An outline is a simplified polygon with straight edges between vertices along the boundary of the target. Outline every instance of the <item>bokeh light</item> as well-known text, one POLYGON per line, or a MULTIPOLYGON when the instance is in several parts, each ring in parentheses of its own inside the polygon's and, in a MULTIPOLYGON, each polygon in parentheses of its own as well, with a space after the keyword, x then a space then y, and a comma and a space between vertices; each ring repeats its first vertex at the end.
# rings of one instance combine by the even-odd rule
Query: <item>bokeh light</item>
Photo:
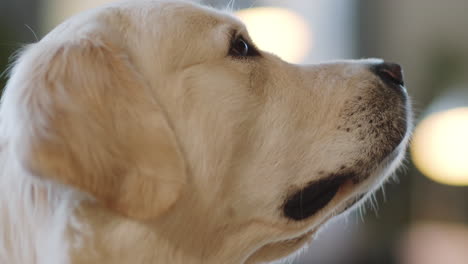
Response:
POLYGON ((445 184, 461 186, 468 185, 468 108, 456 108, 449 110, 436 113, 429 116, 420 123, 415 130, 411 151, 412 157, 416 166, 419 168, 422 173, 437 182, 445 184))
POLYGON ((246 25, 253 40, 260 49, 273 53, 285 60, 292 63, 298 63, 303 61, 308 54, 311 44, 311 37, 310 28, 306 20, 295 12, 283 8, 267 7, 254 8, 241 10, 235 13, 246 25))
POLYGON ((413 224, 402 238, 401 251, 401 261, 397 263, 406 264, 466 264, 468 259, 468 229, 466 224, 443 222, 422 222, 413 224))

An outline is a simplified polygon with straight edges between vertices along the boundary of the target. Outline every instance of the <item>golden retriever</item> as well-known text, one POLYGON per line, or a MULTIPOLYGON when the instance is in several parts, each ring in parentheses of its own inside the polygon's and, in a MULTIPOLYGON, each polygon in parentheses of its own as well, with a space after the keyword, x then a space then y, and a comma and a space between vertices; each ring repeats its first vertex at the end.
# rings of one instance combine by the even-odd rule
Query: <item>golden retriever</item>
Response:
POLYGON ((411 128, 411 115, 400 67, 377 59, 345 61, 314 65, 293 65, 258 49, 252 42, 243 24, 231 15, 192 3, 180 1, 155 0, 120 2, 79 14, 59 26, 40 41, 27 47, 13 66, 0 109, 0 264, 87 264, 214 263, 218 264, 261 263, 283 258, 303 247, 327 220, 359 205, 384 182, 402 160, 411 128))

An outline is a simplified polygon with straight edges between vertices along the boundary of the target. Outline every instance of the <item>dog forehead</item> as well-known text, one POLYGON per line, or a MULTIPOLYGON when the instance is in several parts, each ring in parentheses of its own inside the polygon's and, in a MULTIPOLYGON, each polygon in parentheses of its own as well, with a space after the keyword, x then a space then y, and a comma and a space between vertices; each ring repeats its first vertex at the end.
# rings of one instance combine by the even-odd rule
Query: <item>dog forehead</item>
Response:
POLYGON ((231 24, 241 26, 242 24, 240 20, 226 12, 209 7, 201 5, 195 2, 183 1, 129 1, 122 5, 117 5, 122 10, 127 11, 130 16, 139 20, 134 22, 163 23, 168 29, 179 25, 203 28, 212 27, 221 24, 231 24), (146 21, 139 21, 143 18, 146 21))
POLYGON ((150 0, 130 1, 126 0, 116 2, 83 12, 72 17, 51 31, 46 38, 56 37, 59 36, 66 39, 75 39, 81 36, 90 34, 111 35, 128 35, 127 38, 137 37, 132 34, 147 34, 153 32, 161 34, 184 35, 192 35, 214 28, 219 25, 223 25, 227 24, 233 27, 243 27, 239 19, 225 12, 193 2, 173 0, 150 0))

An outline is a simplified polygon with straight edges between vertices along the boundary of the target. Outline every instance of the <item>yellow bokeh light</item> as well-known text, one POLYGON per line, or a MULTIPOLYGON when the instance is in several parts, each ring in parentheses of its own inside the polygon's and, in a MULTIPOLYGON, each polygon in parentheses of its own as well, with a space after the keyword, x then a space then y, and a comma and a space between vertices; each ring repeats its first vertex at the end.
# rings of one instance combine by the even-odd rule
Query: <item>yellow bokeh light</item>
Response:
POLYGON ((255 8, 247 9, 236 12, 236 15, 245 23, 250 34, 253 40, 259 48, 265 51, 273 53, 285 60, 292 63, 298 63, 303 61, 306 57, 310 48, 310 30, 307 21, 296 13, 282 8, 266 7, 255 8))
POLYGON ((415 164, 420 170, 423 173, 430 178, 440 183, 459 186, 468 185, 468 108, 458 108, 433 114, 422 121, 415 130, 411 151, 412 157, 415 164))

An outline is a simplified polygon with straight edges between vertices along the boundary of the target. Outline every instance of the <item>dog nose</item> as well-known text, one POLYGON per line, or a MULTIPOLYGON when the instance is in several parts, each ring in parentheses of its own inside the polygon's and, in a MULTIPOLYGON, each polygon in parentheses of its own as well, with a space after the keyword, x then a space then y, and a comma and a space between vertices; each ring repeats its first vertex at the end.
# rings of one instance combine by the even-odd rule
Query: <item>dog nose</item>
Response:
POLYGON ((373 72, 386 83, 395 85, 399 85, 403 86, 404 84, 402 68, 399 64, 393 63, 384 63, 386 62, 379 64, 373 66, 373 72))

